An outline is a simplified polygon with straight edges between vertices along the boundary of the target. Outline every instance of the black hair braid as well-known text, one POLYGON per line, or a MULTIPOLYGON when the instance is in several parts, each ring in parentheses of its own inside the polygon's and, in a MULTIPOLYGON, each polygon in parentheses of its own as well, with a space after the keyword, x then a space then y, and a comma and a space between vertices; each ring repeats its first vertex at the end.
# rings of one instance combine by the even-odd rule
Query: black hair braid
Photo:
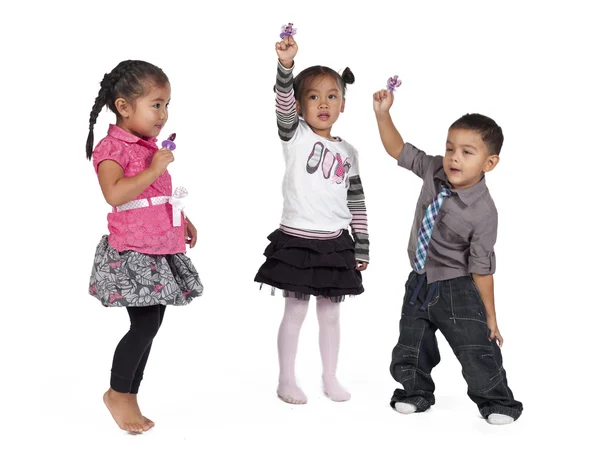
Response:
POLYGON ((117 98, 122 97, 131 100, 142 94, 144 89, 144 81, 149 77, 159 84, 163 84, 169 80, 161 69, 147 62, 138 60, 127 60, 119 63, 111 72, 106 74, 100 83, 101 87, 90 114, 89 125, 89 132, 86 144, 86 158, 90 160, 93 152, 93 128, 102 109, 106 105, 114 113, 118 115, 118 112, 114 103, 117 98))
MULTIPOLYGON (((138 66, 142 65, 144 61, 130 60, 126 60, 118 64, 110 73, 105 75, 105 81, 103 80, 108 90, 109 95, 107 99, 107 105, 111 111, 117 114, 116 106, 114 105, 114 101, 121 96, 128 97, 130 96, 128 86, 118 86, 121 84, 131 84, 142 85, 134 72, 139 72, 138 66)), ((143 89, 139 88, 141 95, 143 89)))
MULTIPOLYGON (((93 144, 94 140, 93 129, 96 122, 99 114, 107 101, 107 89, 102 86, 96 98, 92 109, 90 113, 89 124, 89 131, 87 140, 86 145, 86 156, 88 160, 90 160, 93 152, 93 144)), ((105 75, 105 80, 107 77, 105 75)))
POLYGON ((94 140, 93 129, 99 114, 104 106, 108 104, 112 111, 112 108, 109 101, 111 96, 110 95, 119 79, 127 72, 132 65, 133 61, 123 61, 116 66, 110 73, 105 74, 100 84, 101 87, 97 96, 90 114, 89 123, 89 131, 86 146, 86 156, 88 160, 90 160, 93 152, 93 144, 94 140))

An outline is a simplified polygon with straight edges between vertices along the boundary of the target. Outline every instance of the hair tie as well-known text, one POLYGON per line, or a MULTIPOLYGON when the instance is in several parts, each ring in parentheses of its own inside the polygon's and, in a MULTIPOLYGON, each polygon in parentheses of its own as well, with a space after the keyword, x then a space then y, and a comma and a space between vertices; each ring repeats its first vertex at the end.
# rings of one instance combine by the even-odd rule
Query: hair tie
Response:
POLYGON ((174 141, 176 137, 176 133, 172 133, 168 138, 168 139, 163 141, 161 145, 162 145, 163 148, 166 148, 172 151, 173 150, 175 150, 176 146, 174 142, 174 141))
POLYGON ((282 25, 281 29, 280 38, 283 39, 284 37, 288 37, 293 36, 296 34, 296 29, 292 27, 294 23, 289 23, 286 25, 282 25))
POLYGON ((402 81, 398 79, 398 75, 394 75, 394 76, 389 78, 387 82, 387 90, 391 92, 394 92, 396 88, 400 86, 402 83, 402 81))

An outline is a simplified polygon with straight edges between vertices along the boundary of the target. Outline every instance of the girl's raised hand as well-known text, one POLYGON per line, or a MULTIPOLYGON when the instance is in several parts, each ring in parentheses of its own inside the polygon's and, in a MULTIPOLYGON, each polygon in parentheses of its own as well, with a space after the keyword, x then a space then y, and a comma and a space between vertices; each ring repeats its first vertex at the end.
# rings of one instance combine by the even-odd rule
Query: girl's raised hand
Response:
POLYGON ((294 58, 297 54, 298 48, 297 44, 292 36, 285 36, 281 41, 276 43, 276 50, 279 60, 284 67, 288 68, 292 67, 294 58))

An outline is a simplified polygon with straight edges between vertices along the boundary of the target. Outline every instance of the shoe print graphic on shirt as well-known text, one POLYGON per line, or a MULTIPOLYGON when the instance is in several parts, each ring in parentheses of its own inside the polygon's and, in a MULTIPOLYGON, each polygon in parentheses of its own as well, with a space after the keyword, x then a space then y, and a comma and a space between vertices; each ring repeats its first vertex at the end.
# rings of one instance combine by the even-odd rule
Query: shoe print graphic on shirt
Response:
POLYGON ((349 182, 347 175, 351 167, 348 157, 344 161, 339 153, 334 154, 320 142, 316 142, 313 146, 312 150, 309 155, 307 162, 306 169, 309 174, 314 174, 318 169, 320 164, 324 179, 331 179, 333 183, 341 184, 345 181, 346 186, 348 186, 349 182))

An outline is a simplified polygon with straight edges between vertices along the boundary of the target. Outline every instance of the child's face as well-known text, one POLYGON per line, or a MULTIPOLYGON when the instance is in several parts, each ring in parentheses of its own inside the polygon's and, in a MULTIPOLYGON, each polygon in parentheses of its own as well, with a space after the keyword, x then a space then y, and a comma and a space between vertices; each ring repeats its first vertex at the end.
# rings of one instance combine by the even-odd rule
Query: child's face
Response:
POLYGON ((473 186, 479 182, 484 172, 490 172, 497 164, 500 158, 496 155, 490 155, 486 146, 478 132, 470 130, 460 129, 451 129, 448 133, 446 148, 446 152, 443 161, 443 165, 444 171, 449 181, 454 189, 465 189, 473 186))
POLYGON ((342 91, 336 79, 329 75, 318 75, 306 80, 300 100, 296 105, 297 111, 316 134, 326 138, 331 138, 331 129, 333 125, 344 110, 345 101, 342 96, 342 91))
POLYGON ((119 126, 132 134, 142 137, 157 137, 168 119, 168 103, 170 102, 171 94, 170 84, 168 82, 163 86, 153 86, 146 91, 143 95, 137 98, 133 104, 128 102, 123 99, 117 99, 115 103, 120 115, 117 122, 119 126))

